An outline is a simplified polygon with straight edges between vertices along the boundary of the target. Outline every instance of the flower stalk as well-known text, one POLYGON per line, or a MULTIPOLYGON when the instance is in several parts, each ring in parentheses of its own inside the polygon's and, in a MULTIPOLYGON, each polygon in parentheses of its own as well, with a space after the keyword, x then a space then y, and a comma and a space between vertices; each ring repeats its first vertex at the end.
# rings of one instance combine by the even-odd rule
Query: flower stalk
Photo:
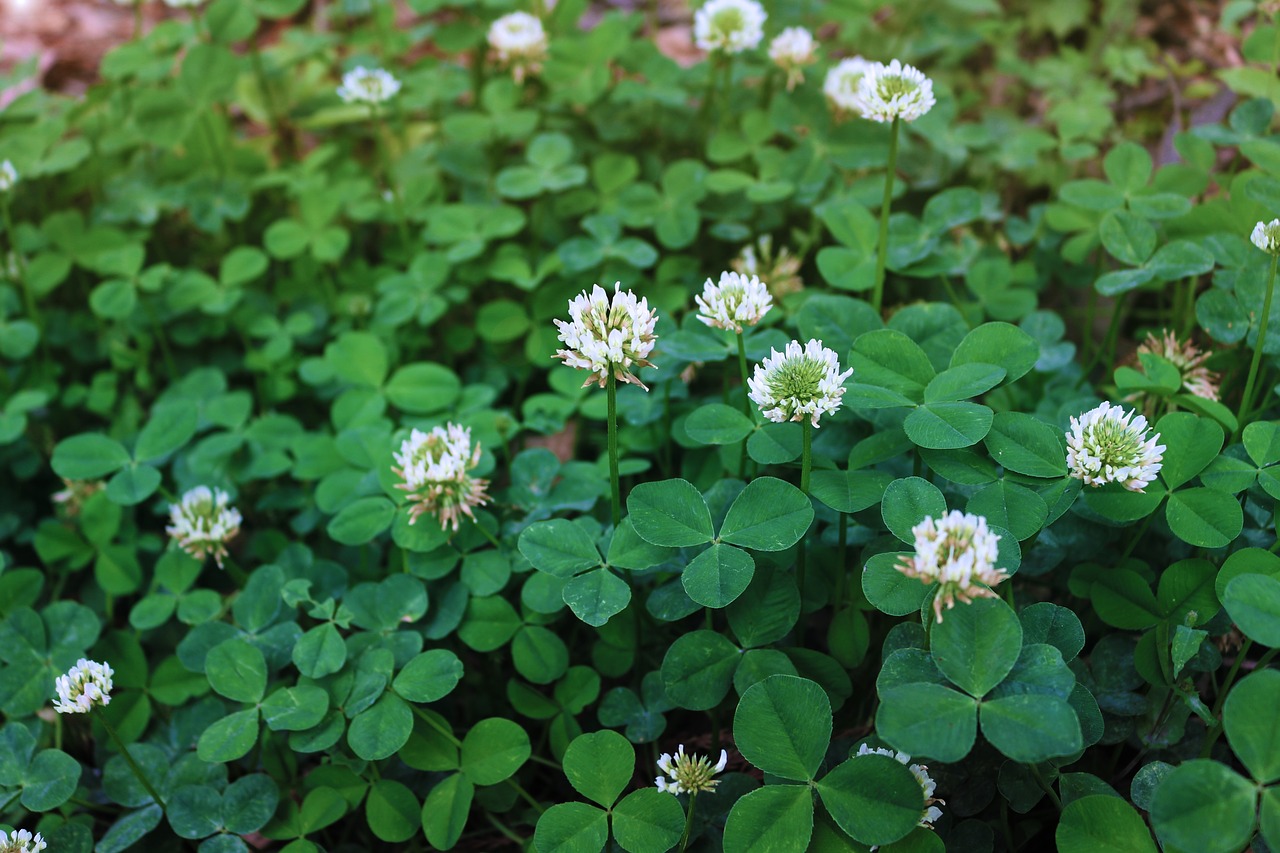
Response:
POLYGON ((609 373, 606 384, 607 404, 608 451, 611 492, 611 516, 614 529, 618 527, 621 521, 621 507, 617 413, 617 380, 615 374, 609 373))
POLYGON ((1277 266, 1280 261, 1280 255, 1272 254, 1268 275, 1262 313, 1259 323, 1257 340, 1255 344, 1248 375, 1237 416, 1237 433, 1244 428, 1245 418, 1252 410, 1254 389, 1265 344, 1271 310, 1277 266))
POLYGON ((139 782, 160 808, 165 809, 165 801, 153 786, 144 772, 131 755, 114 728, 103 715, 99 720, 109 736, 139 782))
POLYGON ((888 228, 896 166, 901 118, 894 116, 890 132, 890 145, 880 217, 872 307, 878 315, 882 309, 883 295, 887 257, 888 228))

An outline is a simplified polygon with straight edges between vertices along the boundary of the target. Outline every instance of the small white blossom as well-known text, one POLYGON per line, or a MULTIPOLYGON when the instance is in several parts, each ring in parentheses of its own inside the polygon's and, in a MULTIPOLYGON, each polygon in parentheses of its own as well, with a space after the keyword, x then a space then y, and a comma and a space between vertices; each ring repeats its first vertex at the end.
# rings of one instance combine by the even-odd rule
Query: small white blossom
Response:
POLYGON ((1256 247, 1272 255, 1280 254, 1280 217, 1268 223, 1260 221, 1256 224, 1251 234, 1251 240, 1256 247))
POLYGON ((534 15, 524 12, 513 12, 494 20, 488 31, 488 42, 499 62, 511 68, 515 82, 522 82, 527 73, 538 71, 548 52, 548 39, 541 21, 534 15))
POLYGON ((39 853, 46 848, 47 844, 39 832, 33 834, 27 830, 16 830, 10 834, 0 830, 0 853, 39 853))
POLYGON ((58 698, 53 707, 59 713, 87 713, 96 705, 107 706, 110 702, 110 693, 113 687, 112 679, 113 671, 108 664, 96 662, 81 658, 67 673, 57 678, 55 682, 58 698))
POLYGON ((762 6, 753 0, 709 0, 695 13, 694 26, 694 36, 697 47, 705 51, 717 51, 727 54, 736 54, 756 47, 764 37, 763 26, 767 16, 762 6))
POLYGON ((770 42, 769 55, 772 62, 787 74, 787 90, 791 91, 797 85, 803 81, 803 69, 816 61, 816 43, 811 33, 803 27, 790 27, 785 29, 770 42))
POLYGON ((402 442, 399 452, 393 454, 397 466, 391 469, 405 481, 394 486, 406 491, 410 502, 409 523, 413 524, 422 514, 431 513, 437 516, 443 529, 451 525, 454 531, 459 529, 461 514, 474 520, 473 507, 483 505, 488 501, 486 480, 471 477, 468 471, 479 463, 481 449, 478 443, 472 448, 470 429, 450 423, 444 427, 436 426, 428 434, 414 428, 409 438, 402 442))
POLYGON ((1111 482, 1121 483, 1129 491, 1143 492, 1147 484, 1154 481, 1162 466, 1163 445, 1156 444, 1161 436, 1147 437, 1148 425, 1145 417, 1132 410, 1125 412, 1122 407, 1104 401, 1100 406, 1070 420, 1071 429, 1066 435, 1068 446, 1067 463, 1070 475, 1095 488, 1111 482))
POLYGON ((911 763, 911 756, 902 752, 884 748, 872 748, 865 743, 860 746, 855 757, 873 754, 886 755, 907 766, 921 786, 925 800, 925 807, 918 825, 933 829, 933 823, 941 817, 942 813, 934 803, 945 804, 945 801, 934 797, 936 784, 929 774, 927 765, 911 763))
POLYGON ((666 775, 656 777, 655 784, 659 791, 678 795, 683 793, 694 794, 714 791, 719 782, 714 776, 724 770, 727 764, 727 752, 722 749, 718 763, 713 765, 709 756, 686 754, 682 743, 675 754, 664 753, 657 762, 658 768, 666 775))
POLYGON ((995 567, 1000 537, 990 531, 984 517, 953 510, 939 519, 928 517, 912 528, 915 556, 904 557, 897 567, 904 575, 940 585, 932 605, 938 622, 943 622, 942 608, 953 609, 957 600, 968 603, 977 597, 997 597, 991 589, 1008 577, 1004 570, 995 567))
POLYGON ((828 71, 824 81, 824 94, 840 114, 861 114, 862 109, 858 94, 861 82, 875 64, 858 56, 842 60, 828 71))
POLYGON ((756 325, 772 307, 772 299, 766 285, 755 276, 748 277, 735 272, 721 272, 719 284, 714 284, 710 278, 705 281, 703 293, 694 297, 699 309, 697 319, 708 326, 742 333, 743 327, 756 325))
POLYGON ((931 80, 913 66, 901 64, 896 58, 888 66, 875 62, 859 81, 857 99, 863 117, 879 122, 888 122, 898 118, 906 121, 914 121, 929 111, 936 102, 933 93, 931 80))
POLYGON ((19 176, 11 161, 7 160, 0 161, 0 193, 6 193, 12 190, 19 180, 19 176))
POLYGON ((401 83, 388 71, 379 68, 367 69, 362 66, 358 66, 343 75, 342 83, 336 91, 339 98, 346 103, 363 103, 371 105, 378 105, 390 99, 401 89, 401 83))
POLYGON ((620 282, 616 282, 612 301, 603 288, 595 284, 589 296, 585 290, 569 302, 570 322, 555 320, 559 332, 558 339, 567 346, 553 356, 562 359, 567 366, 591 371, 591 375, 584 383, 584 388, 594 382, 604 388, 611 372, 618 381, 635 384, 647 391, 647 387, 629 371, 631 367, 653 367, 647 359, 654 347, 657 314, 649 309, 647 299, 637 299, 633 291, 620 291, 620 282))
POLYGON ((753 376, 749 380, 749 398, 759 406, 764 416, 774 422, 810 420, 814 427, 818 427, 821 415, 838 411, 844 391, 843 383, 853 372, 852 368, 841 373, 835 352, 823 346, 821 341, 811 339, 804 347, 797 341, 791 341, 782 353, 774 349, 762 364, 756 365, 753 376))
POLYGON ((212 554, 220 568, 227 553, 226 544, 238 533, 242 517, 239 511, 229 505, 229 495, 221 489, 210 489, 205 486, 198 486, 184 493, 179 504, 170 504, 170 525, 166 527, 166 532, 173 537, 181 548, 195 558, 201 560, 212 554))

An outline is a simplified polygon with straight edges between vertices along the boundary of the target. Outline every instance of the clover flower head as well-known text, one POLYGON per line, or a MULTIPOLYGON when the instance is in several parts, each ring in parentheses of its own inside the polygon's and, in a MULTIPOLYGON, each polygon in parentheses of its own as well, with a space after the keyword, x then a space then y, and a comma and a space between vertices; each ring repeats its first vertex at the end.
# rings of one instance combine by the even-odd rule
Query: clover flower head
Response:
POLYGON ((81 658, 68 672, 55 680, 55 685, 58 696, 53 708, 60 714, 72 713, 87 713, 96 705, 107 706, 110 702, 110 693, 113 687, 112 679, 113 671, 108 664, 96 662, 81 658))
POLYGON ((936 102, 933 93, 931 80, 913 66, 901 64, 896 58, 888 65, 876 63, 863 75, 858 84, 857 100, 863 117, 879 122, 889 122, 896 118, 906 121, 914 121, 929 111, 936 102))
POLYGON ((876 64, 859 56, 844 59, 828 70, 823 87, 825 96, 840 114, 861 114, 862 110, 859 94, 861 81, 868 75, 876 64))
POLYGON ((791 91, 797 85, 803 81, 803 69, 816 61, 816 41, 807 29, 800 27, 790 27, 785 29, 771 41, 769 48, 769 57, 773 63, 787 74, 787 90, 791 91))
POLYGON ((0 853, 39 853, 46 848, 47 844, 39 832, 33 834, 27 830, 16 830, 11 833, 0 831, 0 853))
POLYGON ((401 84, 390 72, 379 68, 367 69, 361 65, 343 74, 342 83, 336 91, 339 98, 346 103, 362 103, 375 106, 388 100, 400 90, 401 84))
POLYGON ((176 540, 180 548, 195 558, 201 560, 212 554, 221 569, 223 558, 228 554, 226 544, 238 534, 242 517, 239 511, 229 505, 229 494, 221 489, 211 489, 205 486, 198 486, 184 493, 179 503, 169 505, 170 522, 165 531, 176 540))
POLYGON ((699 309, 698 320, 711 327, 729 330, 742 334, 744 326, 755 326, 772 307, 772 299, 766 286, 755 275, 748 277, 735 272, 722 272, 718 284, 713 283, 711 279, 706 280, 702 294, 694 297, 699 309))
POLYGON ((754 0, 708 0, 694 15, 694 36, 697 47, 705 51, 735 54, 755 48, 764 37, 763 26, 767 16, 762 6, 754 0))
POLYGON ((511 67, 513 76, 517 83, 521 83, 527 73, 538 71, 547 55, 548 39, 540 19, 526 12, 513 12, 494 20, 488 31, 488 42, 500 63, 511 67))
POLYGON ((105 485, 101 480, 73 480, 62 478, 64 488, 53 494, 51 498, 55 505, 59 507, 64 515, 69 518, 77 516, 80 512, 84 504, 90 497, 103 489, 105 485))
POLYGON ((780 247, 774 253, 771 234, 760 235, 755 244, 745 244, 730 264, 732 270, 746 276, 757 276, 762 279, 775 299, 780 299, 787 294, 800 291, 804 288, 803 280, 798 275, 802 263, 800 258, 792 254, 786 246, 780 247))
POLYGON ((925 798, 925 807, 918 825, 932 829, 933 823, 941 817, 942 813, 934 804, 938 803, 945 804, 945 801, 934 797, 936 784, 929 774, 927 765, 911 762, 911 756, 902 752, 884 748, 874 748, 863 742, 855 757, 873 754, 885 755, 894 759, 907 767, 920 784, 925 798))
POLYGON ((685 753, 682 743, 675 754, 664 753, 657 762, 658 768, 666 775, 656 777, 655 783, 658 790, 676 795, 684 793, 695 794, 702 792, 714 792, 720 780, 713 778, 725 769, 727 762, 727 752, 722 749, 718 762, 713 765, 710 757, 685 753))
POLYGON ((1215 401, 1219 401, 1219 375, 1203 366, 1211 353, 1200 351, 1191 340, 1180 341, 1174 331, 1164 330, 1161 335, 1149 334, 1137 350, 1139 354, 1147 353, 1158 355, 1173 364, 1180 372, 1182 379, 1182 387, 1192 395, 1215 401))
POLYGON ((1256 247, 1272 255, 1280 255, 1280 217, 1268 223, 1260 221, 1256 224, 1251 234, 1251 240, 1256 247))
POLYGON ((391 469, 404 480, 394 486, 407 492, 410 504, 409 522, 412 526, 422 514, 430 513, 437 516, 443 529, 451 525, 454 531, 459 530, 461 514, 474 520, 472 508, 486 504, 488 481, 472 477, 469 471, 479 463, 481 449, 478 441, 473 448, 469 428, 450 423, 443 427, 437 426, 427 433, 413 428, 409 438, 403 441, 399 451, 393 454, 396 464, 391 469))
POLYGON ((1070 431, 1066 433, 1068 446, 1067 463, 1070 476, 1096 487, 1112 482, 1119 483, 1130 491, 1143 492, 1147 484, 1154 481, 1162 466, 1162 455, 1166 447, 1157 443, 1160 437, 1158 433, 1149 438, 1146 418, 1132 410, 1125 412, 1122 407, 1104 401, 1100 406, 1070 420, 1070 431))
POLYGON ((19 182, 19 176, 17 171, 10 160, 6 159, 0 162, 0 193, 6 193, 12 190, 15 185, 19 182))
POLYGON ((812 339, 802 346, 798 341, 790 341, 782 353, 774 349, 762 364, 756 365, 753 376, 748 381, 750 399, 758 405, 765 417, 774 422, 803 421, 808 418, 814 427, 818 427, 821 415, 838 411, 844 391, 843 383, 853 372, 852 368, 841 373, 835 351, 823 346, 821 341, 812 339))
POLYGON ((558 339, 566 346, 554 355, 568 366, 592 372, 582 387, 595 383, 604 388, 611 373, 618 381, 634 384, 647 391, 647 387, 629 371, 631 367, 653 367, 648 360, 656 341, 655 328, 658 315, 648 307, 647 299, 638 299, 632 291, 621 291, 617 281, 612 298, 597 283, 589 295, 585 290, 569 302, 570 322, 555 320, 559 332, 558 339))
POLYGON ((995 567, 999 537, 990 531, 985 518, 954 510, 935 520, 931 515, 912 528, 915 552, 914 556, 904 556, 897 568, 906 576, 916 578, 927 584, 936 583, 939 587, 933 605, 937 622, 943 622, 942 608, 953 609, 957 600, 969 604, 976 597, 997 597, 991 589, 1009 576, 1003 570, 995 567))

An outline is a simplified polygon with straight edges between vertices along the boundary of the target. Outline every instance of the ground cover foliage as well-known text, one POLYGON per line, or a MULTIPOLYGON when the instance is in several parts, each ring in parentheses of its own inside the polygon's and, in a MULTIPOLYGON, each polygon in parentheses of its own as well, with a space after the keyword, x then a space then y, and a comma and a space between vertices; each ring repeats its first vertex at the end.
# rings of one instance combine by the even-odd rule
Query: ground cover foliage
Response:
POLYGON ((827 851, 1263 851, 1280 844, 1280 676, 1269 666, 1280 643, 1280 562, 1274 528, 1280 464, 1274 286, 1278 233, 1254 227, 1280 215, 1280 140, 1272 135, 1279 29, 1250 4, 1227 3, 1218 26, 1239 42, 1244 64, 1220 76, 1239 98, 1225 119, 1169 134, 1174 155, 1152 160, 1171 105, 1116 119, 1117 92, 1173 73, 1154 42, 1134 35, 1131 4, 945 2, 880 15, 866 2, 770 4, 760 45, 679 66, 651 38, 656 17, 564 1, 540 8, 546 55, 491 50, 488 29, 512 5, 424 0, 304 8, 300 0, 213 0, 114 49, 82 99, 31 91, 0 111, 4 248, 0 310, 0 822, 42 835, 50 851, 449 849, 827 851), (641 299, 621 313, 657 321, 626 376, 557 362, 570 299, 615 281, 641 299), (855 55, 912 63, 930 77, 937 103, 913 121, 870 122, 823 95, 827 70, 855 55), (743 381, 758 365, 816 338, 841 371, 821 406, 798 414, 743 381), (731 266, 768 284, 773 307, 737 331, 699 322, 695 296, 731 266), (768 40, 790 25, 817 32, 818 58, 795 79, 769 61, 768 40), (344 71, 385 68, 401 88, 376 105, 337 96, 344 71), (1105 402, 1146 422, 1084 419, 1105 402), (1121 449, 1124 473, 1086 465, 1121 449))

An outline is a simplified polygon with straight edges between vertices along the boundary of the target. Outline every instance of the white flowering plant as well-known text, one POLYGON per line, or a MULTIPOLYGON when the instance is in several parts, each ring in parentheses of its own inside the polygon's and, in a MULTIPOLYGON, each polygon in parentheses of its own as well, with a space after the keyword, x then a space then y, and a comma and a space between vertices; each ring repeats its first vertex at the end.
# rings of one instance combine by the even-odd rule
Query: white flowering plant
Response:
POLYGON ((70 63, 31 4, 5 5, 6 71, 0 110, 0 851, 81 850, 682 850, 1275 850, 1280 612, 1280 344, 1273 329, 1280 234, 1272 6, 1234 3, 1220 16, 1168 16, 1159 4, 1105 4, 1101 18, 1047 3, 999 17, 981 4, 795 4, 724 0, 677 4, 364 2, 95 3, 107 39, 82 38, 70 63))

